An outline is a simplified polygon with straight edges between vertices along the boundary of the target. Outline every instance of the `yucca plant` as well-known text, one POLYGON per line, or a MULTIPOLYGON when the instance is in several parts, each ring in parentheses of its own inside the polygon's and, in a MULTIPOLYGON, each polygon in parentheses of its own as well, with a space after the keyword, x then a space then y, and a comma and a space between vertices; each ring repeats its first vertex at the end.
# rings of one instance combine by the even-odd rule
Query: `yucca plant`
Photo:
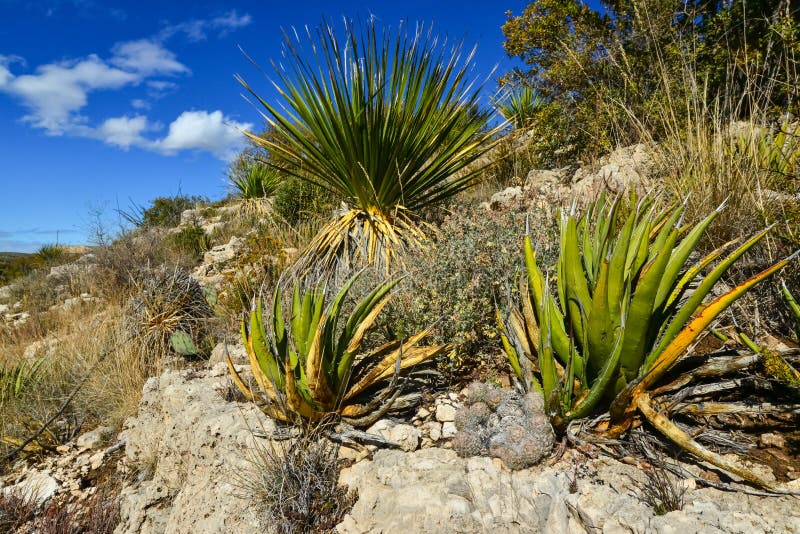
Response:
POLYGON ((229 178, 237 196, 243 203, 246 210, 258 213, 264 210, 266 199, 274 195, 283 180, 280 171, 261 163, 253 163, 246 172, 239 174, 229 173, 229 178))
POLYGON ((548 280, 537 264, 530 237, 523 240, 527 272, 521 282, 521 307, 512 311, 501 338, 513 369, 523 383, 543 393, 554 427, 563 432, 570 421, 594 414, 602 408, 610 411, 611 423, 604 434, 616 437, 629 429, 637 410, 662 432, 694 454, 753 481, 757 480, 726 460, 706 450, 650 406, 649 391, 718 315, 756 284, 785 266, 791 258, 782 260, 706 304, 704 300, 733 263, 767 234, 771 227, 760 232, 726 254, 737 242, 729 242, 686 268, 686 264, 704 232, 721 211, 722 206, 694 226, 681 224, 686 204, 662 209, 648 197, 636 203, 627 216, 620 213, 621 198, 607 203, 603 197, 579 216, 575 211, 561 216, 561 250, 557 267, 557 295, 552 294, 548 280))
POLYGON ((512 125, 514 129, 522 129, 530 126, 533 120, 535 113, 540 110, 544 103, 544 99, 531 87, 527 85, 523 85, 517 88, 508 90, 503 97, 494 104, 497 111, 506 121, 512 125))
POLYGON ((484 128, 489 114, 478 110, 479 89, 467 77, 474 49, 461 60, 461 45, 450 47, 420 25, 414 33, 400 27, 395 37, 386 29, 380 35, 373 20, 361 26, 346 21, 341 34, 325 22, 314 32, 306 30, 311 52, 304 51, 301 37, 285 35, 285 60, 275 66, 277 77, 275 84, 284 102, 276 105, 261 99, 242 78, 238 79, 265 109, 264 118, 274 132, 269 139, 248 134, 254 142, 269 151, 273 162, 300 179, 309 181, 345 199, 347 208, 338 219, 324 227, 310 245, 305 257, 317 265, 331 265, 337 260, 375 262, 387 268, 403 246, 424 244, 426 235, 416 216, 422 208, 436 204, 473 185, 480 168, 465 169, 489 149, 493 132, 484 128))
MULTIPOLYGON (((391 296, 396 280, 381 284, 360 301, 348 317, 342 317, 342 305, 358 275, 346 282, 333 301, 326 305, 326 292, 320 286, 301 292, 299 283, 295 285, 288 323, 283 317, 280 288, 275 290, 271 318, 265 324, 261 302, 257 302, 247 321, 242 321, 242 333, 254 378, 265 398, 264 411, 278 420, 293 421, 300 419, 313 422, 332 414, 337 414, 353 425, 367 426, 391 409, 400 392, 396 382, 400 371, 430 359, 447 349, 447 345, 417 346, 418 342, 429 333, 427 329, 405 340, 390 342, 367 354, 359 354, 364 337, 391 296), (389 378, 389 383, 365 402, 359 404, 359 396, 389 378)), ((228 365, 235 383, 248 399, 256 399, 258 394, 245 384, 228 358, 228 365)))

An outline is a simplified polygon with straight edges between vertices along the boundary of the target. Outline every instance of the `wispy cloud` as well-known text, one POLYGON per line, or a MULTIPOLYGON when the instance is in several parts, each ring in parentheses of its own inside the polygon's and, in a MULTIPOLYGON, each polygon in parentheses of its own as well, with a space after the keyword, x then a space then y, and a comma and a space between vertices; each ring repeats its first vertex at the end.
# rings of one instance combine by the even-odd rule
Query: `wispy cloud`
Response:
POLYGON ((172 35, 183 34, 191 41, 205 40, 212 33, 220 37, 250 24, 253 17, 233 10, 216 17, 189 21, 168 26, 153 37, 116 43, 105 58, 97 54, 40 65, 31 72, 18 74, 12 71, 25 69, 25 60, 18 56, 0 55, 0 92, 16 98, 27 111, 20 120, 52 136, 67 135, 97 139, 124 150, 136 147, 172 155, 182 150, 203 150, 226 160, 243 141, 237 128, 248 129, 253 125, 235 122, 220 111, 187 111, 181 114, 169 125, 167 133, 160 138, 154 134, 164 128, 161 123, 150 119, 141 112, 150 108, 150 101, 162 98, 178 89, 175 79, 192 73, 167 46, 166 42, 172 35), (114 91, 137 86, 145 87, 145 98, 130 99, 130 105, 138 113, 92 121, 86 112, 92 94, 103 91, 114 91))
POLYGON ((252 23, 252 17, 248 14, 239 15, 236 10, 232 10, 224 14, 216 17, 205 19, 194 19, 176 24, 165 26, 158 35, 161 39, 165 40, 177 34, 182 34, 190 41, 196 42, 208 39, 208 33, 214 33, 219 37, 223 37, 231 32, 249 25, 252 23))

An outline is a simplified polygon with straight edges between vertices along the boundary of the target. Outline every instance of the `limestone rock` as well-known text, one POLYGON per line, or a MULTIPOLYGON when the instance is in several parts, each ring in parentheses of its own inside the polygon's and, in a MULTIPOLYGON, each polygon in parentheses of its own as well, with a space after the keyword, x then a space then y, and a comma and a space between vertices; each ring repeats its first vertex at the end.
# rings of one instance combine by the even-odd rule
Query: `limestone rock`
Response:
POLYGON ((23 495, 31 499, 35 500, 37 504, 41 506, 51 498, 56 492, 59 487, 58 481, 47 473, 34 470, 26 474, 23 480, 12 485, 2 488, 4 494, 12 494, 23 495))
POLYGON ((173 371, 151 379, 145 384, 137 418, 128 421, 127 428, 120 437, 126 441, 126 462, 140 474, 123 487, 121 499, 121 522, 117 534, 133 533, 191 532, 196 533, 241 533, 263 531, 256 508, 243 495, 236 482, 255 468, 252 460, 256 442, 263 443, 262 439, 254 437, 253 429, 270 434, 274 429, 274 423, 268 419, 253 404, 238 404, 226 401, 221 394, 227 379, 227 372, 221 364, 209 371, 173 371))
POLYGON ((442 423, 455 421, 454 420, 456 412, 456 408, 450 404, 439 404, 436 408, 435 416, 437 421, 442 423))
POLYGON ((713 532, 797 532, 800 528, 800 510, 792 497, 763 498, 705 488, 687 491, 685 509, 658 516, 638 496, 632 478, 641 480, 644 475, 634 467, 608 459, 586 460, 565 460, 555 465, 512 472, 504 470, 499 462, 484 457, 460 458, 453 451, 431 448, 409 453, 379 449, 371 461, 363 461, 342 472, 340 481, 358 490, 359 498, 351 512, 337 528, 340 533, 347 534, 375 532, 456 533, 488 532, 497 533, 539 532, 554 534, 597 532, 677 533, 681 534, 713 532), (570 488, 573 477, 577 479, 576 488, 570 488))
POLYGON ((520 202, 524 199, 524 195, 522 187, 518 186, 513 187, 509 187, 504 190, 494 194, 489 201, 489 207, 492 209, 499 209, 507 207, 520 202))
POLYGON ((76 444, 79 449, 90 450, 98 449, 98 448, 106 443, 113 436, 115 431, 114 428, 107 426, 101 426, 83 434, 76 439, 76 444))
POLYGON ((226 351, 229 355, 233 363, 237 365, 249 364, 249 358, 243 344, 238 342, 234 343, 228 343, 220 342, 212 350, 208 363, 208 367, 214 367, 220 363, 224 364, 226 351))
POLYGON ((374 424, 366 431, 369 433, 379 435, 384 438, 399 445, 403 451, 413 451, 417 449, 419 445, 421 435, 420 430, 412 425, 406 424, 400 424, 388 419, 381 419, 374 424))
POLYGON ((233 236, 229 242, 223 245, 219 245, 206 252, 204 256, 204 264, 219 264, 229 262, 235 258, 243 246, 245 241, 239 237, 233 236))

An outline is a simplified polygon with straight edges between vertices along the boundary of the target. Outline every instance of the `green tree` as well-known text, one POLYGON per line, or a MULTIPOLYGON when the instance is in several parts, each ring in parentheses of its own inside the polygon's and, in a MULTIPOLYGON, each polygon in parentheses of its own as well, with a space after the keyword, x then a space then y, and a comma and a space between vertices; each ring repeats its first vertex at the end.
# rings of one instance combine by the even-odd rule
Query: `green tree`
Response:
MULTIPOLYGON (((520 16, 509 12, 502 28, 505 36, 504 48, 510 56, 522 59, 528 67, 507 73, 500 81, 505 84, 523 80, 532 85, 548 102, 539 112, 535 125, 549 142, 539 147, 543 155, 558 149, 566 157, 608 150, 616 142, 634 142, 636 134, 628 119, 634 117, 658 138, 664 129, 663 110, 670 109, 679 114, 692 80, 705 85, 704 95, 713 99, 724 91, 738 96, 745 91, 760 95, 768 85, 776 106, 791 110, 795 107, 797 87, 794 81, 794 55, 798 51, 798 3, 787 0, 721 1, 695 0, 603 0, 598 11, 579 0, 538 0, 529 4, 520 16)), ((738 108, 747 113, 747 106, 738 108)))

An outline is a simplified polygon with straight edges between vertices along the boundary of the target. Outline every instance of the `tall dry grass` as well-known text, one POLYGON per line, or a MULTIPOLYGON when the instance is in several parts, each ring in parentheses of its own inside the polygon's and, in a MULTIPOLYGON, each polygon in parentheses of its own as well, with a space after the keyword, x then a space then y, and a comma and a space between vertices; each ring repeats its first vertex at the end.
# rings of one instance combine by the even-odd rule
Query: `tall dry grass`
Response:
POLYGON ((33 442, 26 448, 25 452, 47 451, 70 439, 78 432, 101 424, 119 427, 125 418, 135 413, 144 383, 148 376, 139 356, 135 340, 128 339, 119 326, 123 308, 118 304, 111 304, 103 308, 79 307, 60 313, 59 318, 52 318, 52 325, 58 325, 36 339, 9 336, 0 348, 0 366, 4 369, 34 368, 35 372, 28 375, 19 388, 5 393, 0 413, 0 452, 7 453, 39 430, 47 420, 61 408, 73 392, 77 391, 60 416, 33 442))

